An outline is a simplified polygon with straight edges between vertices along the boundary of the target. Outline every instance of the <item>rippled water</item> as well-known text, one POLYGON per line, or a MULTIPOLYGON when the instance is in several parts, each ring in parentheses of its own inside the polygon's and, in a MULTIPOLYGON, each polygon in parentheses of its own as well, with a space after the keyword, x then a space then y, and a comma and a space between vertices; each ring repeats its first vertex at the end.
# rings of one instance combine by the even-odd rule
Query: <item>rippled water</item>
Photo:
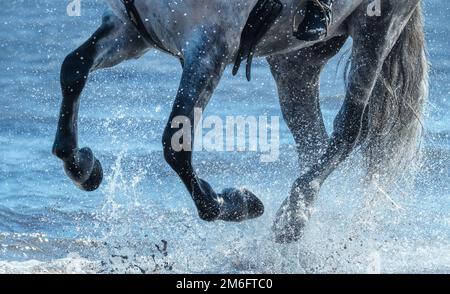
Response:
MULTIPOLYGON (((60 100, 59 67, 65 55, 84 41, 99 24, 105 4, 101 1, 82 0, 82 17, 68 17, 65 12, 67 1, 38 1, 0 1, 0 8, 0 160, 0 272, 193 272, 263 272, 267 273, 364 272, 450 272, 450 115, 450 55, 448 44, 450 3, 443 0, 425 1, 428 47, 432 66, 430 100, 426 125, 425 164, 413 188, 390 196, 395 203, 372 192, 374 188, 358 185, 359 174, 354 167, 358 160, 357 154, 328 179, 317 203, 317 209, 301 243, 288 246, 277 245, 272 240, 270 229, 274 213, 288 193, 297 171, 292 138, 283 124, 281 132, 282 152, 279 162, 261 164, 257 153, 220 153, 198 152, 195 156, 196 167, 216 188, 247 186, 264 201, 267 211, 262 218, 242 224, 199 222, 193 204, 179 180, 163 161, 160 139, 180 77, 179 62, 157 52, 151 52, 138 61, 127 62, 113 69, 95 72, 83 94, 80 115, 80 144, 92 147, 103 163, 106 179, 100 190, 93 193, 80 192, 66 177, 60 164, 50 153, 56 126, 60 100)), ((258 60, 250 85, 242 76, 232 77, 228 70, 207 111, 209 115, 280 115, 275 86, 266 63, 258 60)), ((338 56, 329 66, 322 80, 324 114, 329 127, 340 104, 344 88, 340 72, 336 74, 338 56)))

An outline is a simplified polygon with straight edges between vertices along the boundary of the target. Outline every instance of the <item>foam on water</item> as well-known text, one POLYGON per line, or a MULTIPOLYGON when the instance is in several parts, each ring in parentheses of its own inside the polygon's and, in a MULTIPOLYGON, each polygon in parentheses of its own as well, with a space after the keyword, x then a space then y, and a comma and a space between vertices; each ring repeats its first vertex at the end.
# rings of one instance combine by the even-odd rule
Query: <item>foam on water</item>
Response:
MULTIPOLYGON (((71 247, 75 250, 62 258, 44 261, 33 260, 0 262, 0 271, 10 273, 16 272, 81 273, 200 273, 211 272, 254 273, 331 273, 344 272, 348 273, 411 272, 450 272, 450 246, 448 237, 429 239, 415 230, 421 230, 421 222, 415 224, 410 217, 419 217, 408 206, 413 195, 396 195, 396 203, 375 193, 376 187, 365 188, 357 183, 338 185, 343 174, 349 173, 350 167, 344 168, 327 184, 316 206, 316 210, 301 242, 291 245, 274 244, 270 228, 276 201, 270 201, 270 197, 281 198, 273 191, 265 195, 268 212, 262 219, 239 225, 233 225, 222 223, 206 224, 199 221, 192 209, 172 209, 163 205, 157 206, 140 205, 140 199, 147 196, 137 192, 137 187, 145 172, 132 176, 121 171, 123 155, 119 155, 105 189, 104 207, 97 216, 105 226, 101 229, 104 235, 95 240, 67 240, 58 245, 65 249, 71 247)), ((15 249, 19 252, 35 251, 46 252, 51 241, 44 235, 24 235, 2 235, 2 245, 6 241, 15 244, 13 238, 23 243, 15 249)))

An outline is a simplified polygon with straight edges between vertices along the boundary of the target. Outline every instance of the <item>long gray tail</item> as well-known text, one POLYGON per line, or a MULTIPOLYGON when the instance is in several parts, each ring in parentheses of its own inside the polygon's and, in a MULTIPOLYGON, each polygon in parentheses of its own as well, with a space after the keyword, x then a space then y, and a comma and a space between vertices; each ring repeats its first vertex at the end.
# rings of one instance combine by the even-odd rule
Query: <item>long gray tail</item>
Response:
POLYGON ((420 149, 423 126, 424 109, 428 94, 428 64, 426 52, 422 9, 419 5, 384 64, 382 71, 370 100, 369 108, 370 116, 370 122, 367 139, 363 146, 367 160, 369 177, 378 176, 390 182, 406 171, 413 171, 420 167, 420 149))

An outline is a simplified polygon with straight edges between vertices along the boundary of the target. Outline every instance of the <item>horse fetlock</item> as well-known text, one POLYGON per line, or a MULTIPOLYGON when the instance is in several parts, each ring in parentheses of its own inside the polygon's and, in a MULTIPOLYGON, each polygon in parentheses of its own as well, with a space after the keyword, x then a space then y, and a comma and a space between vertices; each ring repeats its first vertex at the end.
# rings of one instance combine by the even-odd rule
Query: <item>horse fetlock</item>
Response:
POLYGON ((220 209, 220 204, 218 201, 218 196, 209 184, 205 181, 201 179, 198 179, 198 188, 193 190, 193 197, 195 200, 200 218, 205 221, 212 222, 217 220, 221 212, 220 209))
POLYGON ((100 185, 102 181, 103 177, 103 171, 100 162, 95 157, 91 149, 87 148, 84 148, 75 150, 73 153, 68 159, 64 161, 64 166, 66 173, 77 186, 81 189, 87 191, 93 191, 97 189, 100 185))
POLYGON ((198 212, 198 214, 201 220, 209 222, 213 222, 218 220, 218 218, 220 215, 220 210, 218 206, 216 207, 209 207, 201 209, 198 212))
POLYGON ((62 144, 61 142, 57 141, 56 140, 52 148, 52 154, 58 158, 64 161, 69 160, 70 157, 72 157, 74 153, 77 149, 75 148, 70 147, 70 145, 68 144, 62 144))

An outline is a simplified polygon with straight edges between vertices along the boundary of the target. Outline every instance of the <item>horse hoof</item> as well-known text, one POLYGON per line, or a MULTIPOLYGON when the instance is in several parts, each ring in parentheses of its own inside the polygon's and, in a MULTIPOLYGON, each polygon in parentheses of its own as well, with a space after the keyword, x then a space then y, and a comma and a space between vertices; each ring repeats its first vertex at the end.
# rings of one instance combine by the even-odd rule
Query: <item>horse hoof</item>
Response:
POLYGON ((293 204, 287 199, 283 204, 279 210, 273 225, 272 229, 275 235, 275 242, 283 244, 287 244, 299 241, 302 237, 304 228, 309 219, 311 215, 311 211, 303 204, 293 204))
POLYGON ((96 158, 95 161, 94 166, 89 178, 83 183, 80 186, 81 189, 90 192, 97 190, 101 184, 103 179, 103 170, 100 161, 96 158))
POLYGON ((220 214, 218 217, 219 220, 231 222, 241 222, 247 220, 254 219, 263 215, 264 211, 264 205, 253 193, 246 189, 225 189, 218 197, 218 201, 220 205, 220 214))
POLYGON ((100 185, 102 181, 103 177, 103 171, 100 163, 95 157, 91 149, 87 148, 81 148, 83 149, 76 150, 70 158, 64 162, 64 166, 66 173, 77 186, 81 189, 89 192, 97 189, 100 185))

